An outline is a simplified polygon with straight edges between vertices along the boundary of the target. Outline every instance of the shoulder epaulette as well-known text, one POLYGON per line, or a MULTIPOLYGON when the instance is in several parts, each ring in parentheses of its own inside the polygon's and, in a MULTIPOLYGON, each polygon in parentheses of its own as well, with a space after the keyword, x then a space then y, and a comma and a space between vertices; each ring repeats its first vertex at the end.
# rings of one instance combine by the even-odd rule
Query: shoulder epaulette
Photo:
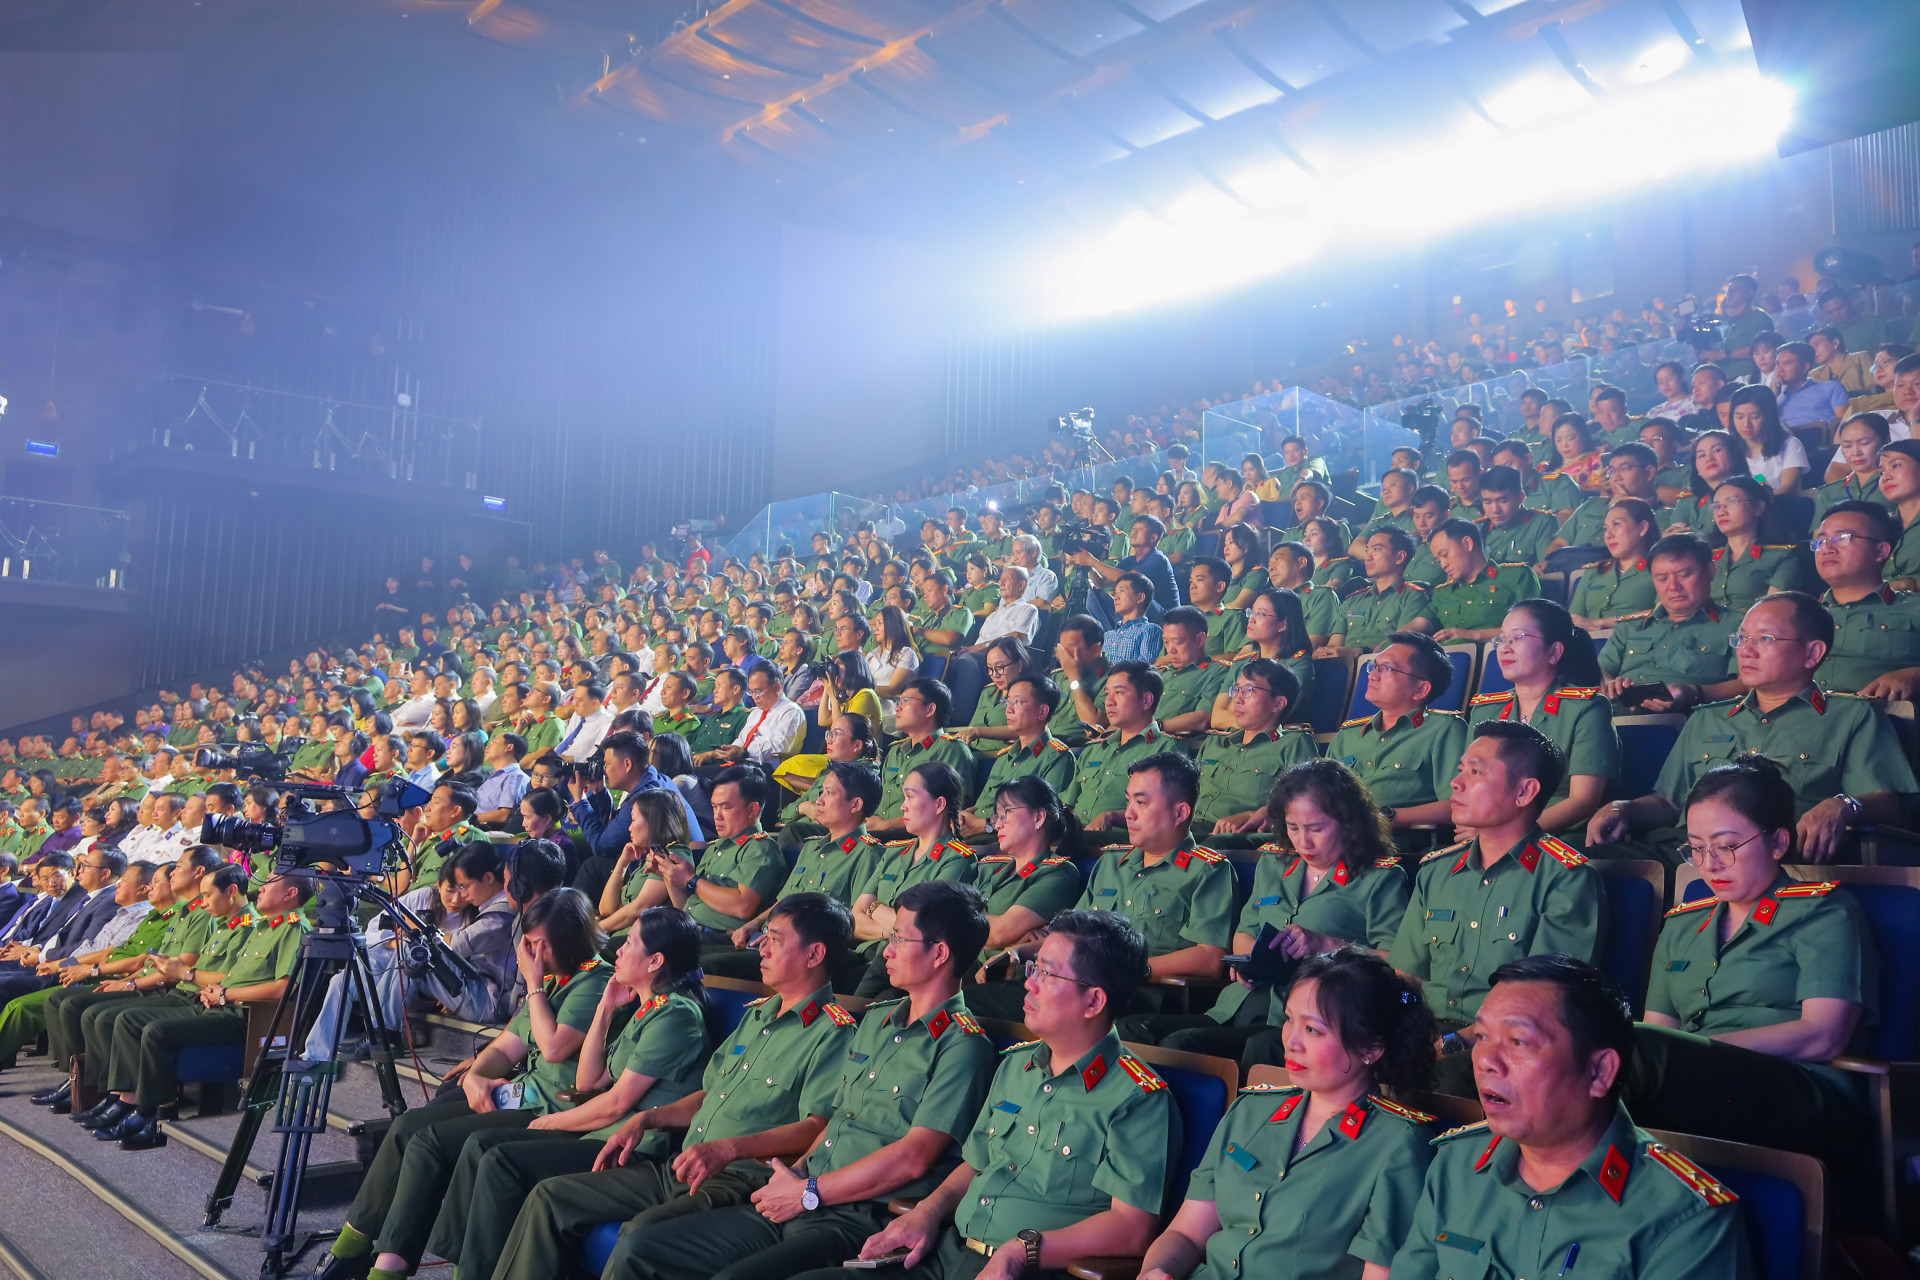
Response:
POLYGON ((1463 840, 1452 845, 1441 848, 1423 856, 1420 860, 1421 865, 1439 858, 1451 855, 1468 846, 1472 842, 1469 840, 1463 840))
POLYGON ((1445 1131, 1432 1140, 1436 1144, 1449 1141, 1461 1136, 1486 1131, 1488 1127, 1488 1121, 1482 1120, 1445 1131))
POLYGON ((963 1012, 954 1014, 954 1023, 965 1033, 982 1035, 986 1034, 984 1029, 978 1021, 969 1014, 963 1012))
POLYGON ((1238 1091, 1239 1094, 1280 1092, 1285 1093, 1295 1093, 1302 1092, 1301 1087, 1288 1085, 1284 1086, 1265 1083, 1242 1086, 1238 1091))
POLYGON ((890 849, 896 849, 905 846, 909 846, 917 844, 917 838, 910 837, 902 840, 884 842, 886 847, 890 849))
POLYGON ((1617 621, 1645 620, 1652 617, 1654 610, 1650 609, 1642 611, 1617 615, 1617 621))
POLYGON ((879 845, 884 846, 885 842, 879 838, 870 834, 862 833, 860 840, 868 844, 879 845))
POLYGON ((1488 705, 1506 701, 1512 699, 1516 696, 1514 692, 1510 690, 1505 692, 1478 694, 1472 700, 1472 705, 1488 705))
POLYGON ((1195 846, 1191 849, 1194 856, 1205 862, 1218 864, 1227 861, 1224 855, 1202 846, 1195 846))
POLYGON ((1071 748, 1066 744, 1056 739, 1050 739, 1049 741, 1052 749, 1058 752, 1070 752, 1071 748))
POLYGON ((871 1001, 867 1007, 870 1010, 882 1008, 890 1008, 906 1001, 909 997, 904 996, 891 999, 871 1001))
POLYGON ((1458 711, 1439 708, 1428 707, 1423 709, 1425 714, 1429 716, 1448 716, 1458 718, 1462 713, 1458 711))
POLYGON ((858 1019, 850 1012, 836 1003, 830 1002, 824 1006, 824 1010, 835 1024, 842 1027, 850 1027, 856 1025, 858 1019))
POLYGON ((1793 550, 1797 548, 1797 544, 1756 544, 1758 549, 1764 551, 1783 550, 1781 551, 1793 550))
POLYGON ((1778 898, 1797 898, 1826 896, 1839 887, 1838 882, 1807 882, 1784 887, 1774 892, 1771 896, 1778 898))
POLYGON ((1065 856, 1053 856, 1043 860, 1043 865, 1070 865, 1072 862, 1072 858, 1065 856))
POLYGON ((1539 848, 1557 861, 1566 866, 1573 867, 1585 864, 1588 860, 1585 856, 1554 836, 1543 836, 1537 843, 1539 848))
POLYGON ((1670 917, 1700 909, 1719 905, 1720 900, 1711 894, 1676 905, 1666 912, 1665 916, 1670 917))
POLYGON ((1345 721, 1340 725, 1341 729, 1359 726, 1367 724, 1371 720, 1372 716, 1362 716, 1345 721))
POLYGON ((1259 846, 1259 852, 1274 853, 1279 853, 1292 852, 1285 846, 1276 842, 1270 842, 1259 846))
POLYGON ((749 1009, 756 1008, 766 1003, 772 996, 767 996, 758 998, 747 1003, 744 1007, 749 1009))
POLYGON ((1011 855, 995 855, 978 859, 978 864, 983 866, 1004 863, 1011 863, 1013 860, 1011 855))
POLYGON ((1711 1206, 1719 1207, 1736 1203, 1738 1196, 1689 1159, 1657 1142, 1647 1144, 1646 1155, 1672 1173, 1692 1191, 1711 1206))
POLYGON ((1402 863, 1402 859, 1398 856, 1384 857, 1378 858, 1373 865, 1376 867, 1399 867, 1402 863))
POLYGON ((1168 1088, 1166 1081, 1145 1064, 1129 1053, 1122 1052, 1119 1059, 1120 1064, 1143 1092, 1153 1092, 1168 1088))
POLYGON ((959 841, 947 841, 944 846, 950 850, 956 851, 965 857, 976 857, 975 852, 971 846, 959 841))
POLYGON ((1013 743, 993 753, 996 757, 1003 756, 1012 752, 1018 748, 1019 743, 1013 743))
POLYGON ((1599 696, 1599 688, 1595 687, 1564 687, 1556 691, 1558 696, 1562 698, 1589 699, 1599 696))
POLYGON ((1005 1047, 1001 1052, 1003 1055, 1017 1050, 1030 1048, 1040 1043, 1037 1039, 1024 1042, 1019 1042, 1005 1047))
POLYGON ((1430 1124, 1435 1122, 1437 1117, 1393 1102, 1377 1095, 1369 1095, 1369 1100, 1377 1108, 1416 1124, 1430 1124))
POLYGON ((1497 562, 1497 568, 1509 568, 1524 569, 1531 568, 1531 565, 1526 562, 1497 562))

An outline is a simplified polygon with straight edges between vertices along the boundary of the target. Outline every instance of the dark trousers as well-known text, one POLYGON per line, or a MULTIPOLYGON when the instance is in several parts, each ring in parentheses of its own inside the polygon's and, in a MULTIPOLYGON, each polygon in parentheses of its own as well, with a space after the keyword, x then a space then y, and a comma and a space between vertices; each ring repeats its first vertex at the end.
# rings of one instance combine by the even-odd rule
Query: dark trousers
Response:
POLYGON ((844 1260, 857 1256, 864 1242, 892 1219, 883 1202, 868 1201, 857 1204, 824 1207, 781 1224, 771 1223, 750 1205, 738 1205, 631 1226, 624 1231, 601 1276, 606 1280, 779 1280, 817 1267, 838 1268, 844 1260))
POLYGON ((450 1182, 426 1243, 428 1252, 456 1263, 465 1275, 490 1278, 504 1252, 518 1212, 536 1185, 549 1178, 589 1172, 603 1144, 601 1140, 540 1130, 495 1128, 472 1133, 463 1145, 450 1182))
MULTIPOLYGON (((967 1248, 955 1230, 950 1226, 943 1229, 933 1246, 912 1271, 901 1273, 915 1280, 973 1280, 988 1264, 989 1258, 967 1248)), ((850 1273, 843 1268, 835 1267, 799 1273, 790 1280, 845 1280, 850 1273)), ((1045 1271, 1031 1274, 1022 1280, 1049 1280, 1053 1277, 1065 1276, 1064 1272, 1045 1271)))
POLYGON ((470 1109, 463 1092, 442 1093, 431 1104, 406 1111, 395 1119, 366 1173, 346 1220, 373 1240, 375 1253, 393 1252, 417 1265, 466 1140, 473 1133, 492 1130, 524 1130, 536 1113, 523 1110, 476 1113, 470 1109))
POLYGON ((247 1022, 243 1006, 209 1009, 197 1007, 142 1007, 123 1012, 114 1022, 107 1087, 111 1092, 134 1092, 136 1106, 153 1109, 172 1100, 179 1093, 178 1055, 184 1048, 243 1044, 247 1022))
POLYGON ((85 1004, 79 1016, 79 1046, 84 1048, 86 1061, 84 1075, 85 1083, 95 1088, 106 1088, 110 1069, 114 1026, 121 1014, 141 1009, 165 1007, 178 1011, 188 1007, 188 998, 176 992, 169 991, 160 994, 140 995, 122 993, 85 1004))

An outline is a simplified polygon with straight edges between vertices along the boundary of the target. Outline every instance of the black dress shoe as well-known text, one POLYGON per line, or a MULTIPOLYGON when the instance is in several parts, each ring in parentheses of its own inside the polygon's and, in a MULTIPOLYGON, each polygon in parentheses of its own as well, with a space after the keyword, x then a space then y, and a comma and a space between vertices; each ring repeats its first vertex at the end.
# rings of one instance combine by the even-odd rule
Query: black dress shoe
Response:
POLYGON ((56 1115, 71 1115, 72 1109, 72 1101, 70 1093, 57 1101, 49 1104, 51 1112, 56 1115))
POLYGON ((128 1105, 122 1117, 112 1124, 102 1124, 94 1128, 93 1135, 96 1140, 105 1141, 118 1141, 140 1131, 144 1126, 151 1124, 157 1126, 158 1122, 157 1118, 142 1118, 134 1107, 128 1105))
POLYGON ((133 1114, 135 1109, 132 1105, 122 1102, 117 1098, 110 1098, 99 1106, 78 1117, 73 1117, 83 1128, 96 1131, 103 1126, 109 1127, 116 1125, 128 1115, 133 1114))
POLYGON ((130 1151, 147 1150, 165 1146, 167 1142, 167 1136, 162 1129, 160 1120, 156 1117, 141 1119, 137 1115, 132 1118, 133 1128, 121 1136, 119 1144, 121 1149, 130 1151))
POLYGON ((71 1081, 64 1081, 53 1089, 46 1090, 31 1096, 30 1101, 34 1106, 53 1106, 60 1102, 70 1100, 71 1094, 71 1081))
POLYGON ((343 1258, 328 1254, 314 1273, 314 1280, 366 1280, 375 1259, 375 1253, 370 1252, 354 1258, 343 1258))

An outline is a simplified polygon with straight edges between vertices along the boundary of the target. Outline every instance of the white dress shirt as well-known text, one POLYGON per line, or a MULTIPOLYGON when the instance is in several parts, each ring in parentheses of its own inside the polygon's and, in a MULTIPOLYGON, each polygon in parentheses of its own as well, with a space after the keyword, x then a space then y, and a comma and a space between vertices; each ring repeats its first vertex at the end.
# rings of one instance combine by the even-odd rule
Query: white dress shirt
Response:
POLYGON ((974 641, 975 645, 985 645, 998 638, 1016 634, 1029 643, 1035 638, 1039 623, 1038 606, 1023 600, 1010 604, 1003 602, 985 618, 974 641))
POLYGON ((572 734, 571 742, 561 754, 566 758, 577 763, 590 759, 597 751, 606 734, 615 713, 603 704, 599 710, 584 719, 577 714, 570 717, 561 735, 561 742, 566 743, 572 734))
POLYGON ((1037 567, 1028 571, 1029 575, 1027 588, 1021 599, 1028 603, 1051 600, 1060 593, 1057 575, 1050 568, 1037 567))
POLYGON ((434 695, 430 692, 407 699, 389 713, 395 730, 420 729, 427 727, 435 700, 434 695))
POLYGON ((745 748, 747 758, 762 766, 770 773, 775 766, 798 749, 804 739, 806 728, 805 712, 801 707, 783 695, 771 710, 763 711, 756 706, 733 743, 745 748))

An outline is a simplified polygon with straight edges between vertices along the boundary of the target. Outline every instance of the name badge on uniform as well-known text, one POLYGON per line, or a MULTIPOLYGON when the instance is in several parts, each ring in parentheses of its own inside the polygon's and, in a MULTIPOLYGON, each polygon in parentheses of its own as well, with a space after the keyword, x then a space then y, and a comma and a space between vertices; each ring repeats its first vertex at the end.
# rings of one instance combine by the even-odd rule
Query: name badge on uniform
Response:
POLYGON ((868 1058, 868 1055, 857 1051, 850 1050, 848 1054, 849 1059, 857 1063, 865 1062, 868 1058))
POLYGON ((1734 735, 1730 734, 1724 735, 1710 735, 1706 736, 1705 741, 1710 744, 1725 742, 1732 742, 1735 740, 1734 735))
POLYGON ((735 1055, 743 1053, 745 1048, 745 1044, 735 1044, 730 1050, 730 1054, 735 1055))
POLYGON ((1666 967, 1666 972, 1679 972, 1684 971, 1690 966, 1690 960, 1671 960, 1666 967))
POLYGON ((888 873, 883 873, 882 881, 892 881, 897 879, 897 875, 890 872, 888 873))
POLYGON ((1443 1229, 1434 1236, 1436 1243, 1475 1254, 1479 1253, 1484 1246, 1484 1241, 1443 1229))
POLYGON ((1114 888, 1101 888, 1096 891, 1096 896, 1114 896, 1118 891, 1114 888))
POLYGON ((1357 757, 1354 755, 1348 755, 1340 758, 1342 762, 1350 769, 1355 767, 1357 757))
POLYGON ((1021 1105, 1008 1100, 1001 1100, 995 1104, 994 1110, 1004 1111, 1010 1114, 1018 1113, 1021 1109, 1021 1105))
POLYGON ((1251 1172, 1258 1163, 1257 1159, 1236 1144, 1229 1143, 1223 1152, 1227 1158, 1247 1172, 1251 1172))
POLYGON ((1453 921, 1455 914, 1454 910, 1449 908, 1441 908, 1439 909, 1429 909, 1426 913, 1426 920, 1453 921))
POLYGON ((1278 895, 1259 898, 1251 904, 1256 907, 1261 907, 1275 905, 1282 901, 1278 895))

